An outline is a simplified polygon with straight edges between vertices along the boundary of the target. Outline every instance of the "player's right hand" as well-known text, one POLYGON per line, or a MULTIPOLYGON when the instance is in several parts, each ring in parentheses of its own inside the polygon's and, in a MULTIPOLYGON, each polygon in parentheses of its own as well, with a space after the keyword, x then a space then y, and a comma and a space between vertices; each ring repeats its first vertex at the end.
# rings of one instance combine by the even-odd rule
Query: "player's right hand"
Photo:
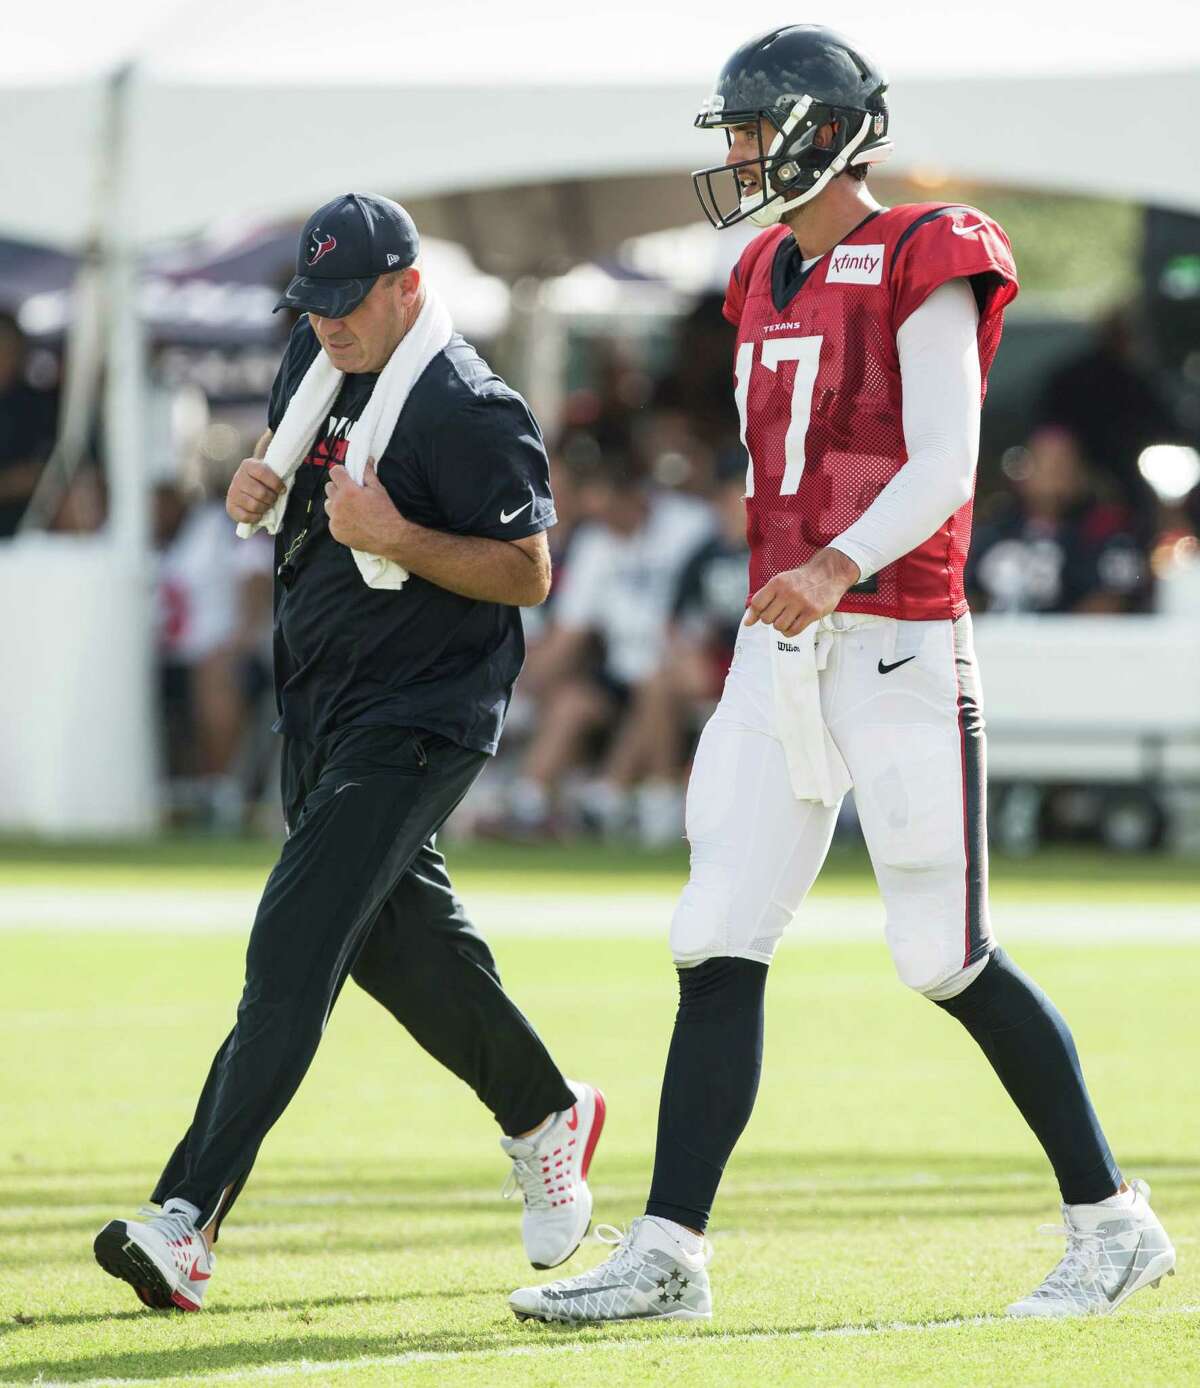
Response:
POLYGON ((248 458, 240 464, 230 484, 226 499, 226 511, 235 522, 257 523, 284 489, 284 483, 262 459, 248 458))
POLYGON ((772 578, 751 597, 743 625, 752 626, 760 622, 773 627, 784 637, 794 638, 807 626, 834 611, 849 587, 861 578, 859 566, 836 548, 825 547, 796 569, 785 571, 772 578))

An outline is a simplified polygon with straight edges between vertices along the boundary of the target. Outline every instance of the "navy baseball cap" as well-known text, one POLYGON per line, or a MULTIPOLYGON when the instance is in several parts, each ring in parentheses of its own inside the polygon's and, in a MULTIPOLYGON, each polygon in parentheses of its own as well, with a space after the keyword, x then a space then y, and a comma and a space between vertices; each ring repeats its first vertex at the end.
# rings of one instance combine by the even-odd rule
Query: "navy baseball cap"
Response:
POLYGON ((346 194, 322 205, 309 217, 300 236, 296 273, 273 311, 289 308, 329 318, 345 317, 361 303, 380 274, 409 268, 416 260, 420 249, 419 232, 405 208, 388 198, 367 194, 346 194))

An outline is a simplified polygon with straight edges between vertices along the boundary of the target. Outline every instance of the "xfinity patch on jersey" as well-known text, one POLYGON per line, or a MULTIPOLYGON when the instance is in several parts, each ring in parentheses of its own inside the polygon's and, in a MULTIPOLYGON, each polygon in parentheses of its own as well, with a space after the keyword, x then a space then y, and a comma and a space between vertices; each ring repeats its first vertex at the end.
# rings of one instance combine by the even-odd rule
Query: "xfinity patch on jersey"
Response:
POLYGON ((839 245, 831 252, 826 277, 826 283, 881 284, 884 258, 884 244, 868 245, 839 245))

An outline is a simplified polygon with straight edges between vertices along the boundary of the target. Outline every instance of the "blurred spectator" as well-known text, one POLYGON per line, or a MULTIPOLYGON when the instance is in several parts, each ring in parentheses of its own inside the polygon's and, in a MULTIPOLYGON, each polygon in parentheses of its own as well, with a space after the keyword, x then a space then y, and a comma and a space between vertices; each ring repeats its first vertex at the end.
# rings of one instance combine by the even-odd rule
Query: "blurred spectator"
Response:
POLYGON ((724 294, 707 294, 700 297, 690 312, 678 325, 674 359, 652 394, 651 405, 654 410, 677 412, 689 420, 696 435, 718 449, 723 449, 738 440, 739 422, 732 391, 732 367, 735 332, 722 313, 724 294))
POLYGON ((1111 491, 1133 510, 1143 532, 1153 524, 1155 497, 1138 471, 1138 456, 1147 445, 1174 440, 1178 434, 1177 426, 1147 367, 1139 360, 1132 310, 1118 307, 1100 322, 1092 348, 1059 366, 1048 379, 1037 414, 1039 422, 1061 425, 1074 435, 1088 461, 1111 483, 1111 491))
POLYGON ((637 730, 625 717, 642 684, 657 672, 678 580, 686 560, 713 527, 710 508, 693 499, 656 491, 630 465, 611 462, 579 482, 580 507, 599 518, 582 526, 571 548, 564 581, 555 597, 550 631, 530 659, 521 680, 523 692, 537 704, 536 723, 519 778, 510 795, 510 829, 522 835, 542 833, 550 827, 563 777, 580 765, 588 738, 616 728, 600 779, 585 789, 581 798, 587 823, 614 832, 627 816, 626 790, 640 770, 637 730))
POLYGON ((160 651, 167 764, 177 816, 221 829, 241 828, 245 793, 240 763, 244 746, 255 725, 250 714, 269 689, 273 545, 265 533, 240 542, 221 502, 198 500, 189 505, 175 487, 158 489, 156 514, 161 550, 159 573, 160 651))
POLYGON ((713 501, 718 529, 692 552, 684 565, 676 587, 665 654, 655 675, 640 686, 629 718, 628 754, 619 768, 627 779, 612 785, 613 798, 630 788, 633 776, 641 777, 637 803, 637 835, 645 846, 663 846, 683 835, 683 775, 687 740, 716 704, 731 662, 748 595, 748 552, 744 497, 746 458, 740 447, 724 454, 718 464, 718 485, 713 501))
POLYGON ((1009 451, 1004 466, 1013 488, 996 517, 978 524, 967 569, 967 584, 975 609, 995 612, 1086 613, 1118 613, 1145 608, 1149 594, 1149 562, 1135 534, 1137 527, 1129 507, 1097 499, 1077 438, 1065 428, 1047 425, 1034 433, 1027 448, 1009 451))
POLYGON ((0 313, 0 539, 13 536, 35 490, 44 463, 52 449, 55 437, 55 399, 52 393, 34 388, 25 378, 27 341, 16 320, 10 314, 0 313))
POLYGON ((647 403, 652 384, 650 378, 635 365, 626 346, 622 343, 600 339, 590 343, 587 384, 572 390, 565 404, 565 422, 570 430, 583 430, 609 451, 622 447, 628 439, 631 418, 647 403))
MULTIPOLYGON (((521 613, 527 646, 527 659, 536 659, 536 651, 550 627, 552 613, 568 569, 571 547, 582 523, 587 517, 584 507, 588 497, 580 485, 580 479, 597 464, 601 454, 592 435, 571 431, 562 437, 557 445, 548 449, 551 485, 554 498, 557 521, 547 535, 552 567, 552 586, 549 598, 539 607, 521 609, 521 613)), ((522 726, 527 714, 519 690, 506 724, 510 735, 522 726)))
POLYGON ((739 422, 732 392, 733 329, 722 314, 723 295, 703 295, 678 327, 673 361, 652 392, 649 411, 638 422, 639 452, 649 459, 655 479, 663 484, 703 493, 712 488, 718 457, 739 443, 739 422))

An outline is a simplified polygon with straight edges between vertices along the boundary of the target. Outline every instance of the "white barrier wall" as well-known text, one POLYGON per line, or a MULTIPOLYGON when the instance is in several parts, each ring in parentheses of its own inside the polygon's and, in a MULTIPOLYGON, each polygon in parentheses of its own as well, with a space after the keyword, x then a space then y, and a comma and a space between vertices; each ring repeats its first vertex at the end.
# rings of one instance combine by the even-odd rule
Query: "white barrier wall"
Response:
POLYGON ((1168 780, 1200 779, 1200 623, 1195 617, 1157 616, 980 616, 974 624, 988 730, 989 773, 995 777, 1097 781, 1139 780, 1151 769, 1168 780))
POLYGON ((0 543, 0 831, 38 833, 52 836, 148 833, 157 826, 157 706, 154 698, 151 629, 153 591, 149 575, 136 572, 104 537, 36 535, 0 543))

